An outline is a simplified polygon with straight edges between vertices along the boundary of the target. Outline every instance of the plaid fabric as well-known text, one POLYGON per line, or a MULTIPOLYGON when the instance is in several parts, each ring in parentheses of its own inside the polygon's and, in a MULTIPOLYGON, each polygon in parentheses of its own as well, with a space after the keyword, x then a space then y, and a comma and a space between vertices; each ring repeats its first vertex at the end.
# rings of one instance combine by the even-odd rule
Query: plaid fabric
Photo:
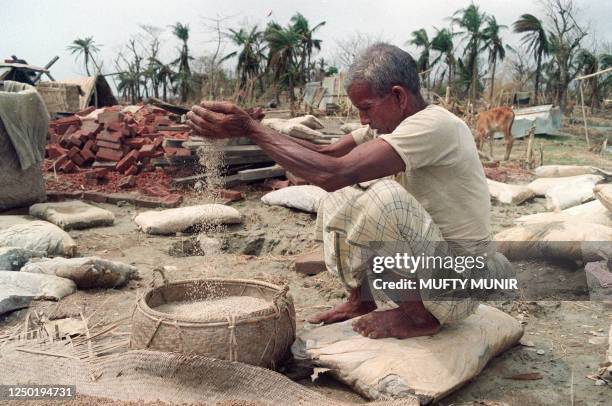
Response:
MULTIPOLYGON (((367 185, 347 187, 330 194, 320 205, 316 225, 316 238, 324 242, 325 261, 328 269, 340 278, 347 288, 353 289, 361 286, 363 282, 380 275, 373 274, 369 271, 368 260, 373 250, 369 249, 371 242, 386 242, 375 255, 394 255, 398 252, 405 252, 411 255, 431 255, 452 256, 456 251, 446 243, 439 229, 419 202, 397 182, 389 179, 371 182, 367 185)), ((424 305, 443 325, 459 321, 473 313, 478 304, 478 300, 471 296, 460 299, 447 300, 437 296, 439 291, 426 291, 420 290, 424 305)), ((421 278, 456 278, 462 276, 451 270, 452 274, 424 269, 418 269, 415 275, 421 278)), ((382 290, 370 289, 377 303, 389 305, 391 301, 382 290)), ((393 270, 396 274, 406 278, 414 278, 415 274, 411 274, 404 270, 393 270)))

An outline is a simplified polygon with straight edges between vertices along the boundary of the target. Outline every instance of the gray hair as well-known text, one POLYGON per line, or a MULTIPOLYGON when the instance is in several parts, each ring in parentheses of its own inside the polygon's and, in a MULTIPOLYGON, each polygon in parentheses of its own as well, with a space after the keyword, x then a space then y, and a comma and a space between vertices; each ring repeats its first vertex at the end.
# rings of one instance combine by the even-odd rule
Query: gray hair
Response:
POLYGON ((419 77, 415 60, 408 53, 393 45, 380 42, 372 45, 363 51, 355 60, 349 68, 345 85, 347 91, 355 81, 363 81, 369 83, 372 87, 373 92, 380 97, 388 94, 393 86, 400 86, 404 87, 414 94, 420 94, 420 90, 419 77))

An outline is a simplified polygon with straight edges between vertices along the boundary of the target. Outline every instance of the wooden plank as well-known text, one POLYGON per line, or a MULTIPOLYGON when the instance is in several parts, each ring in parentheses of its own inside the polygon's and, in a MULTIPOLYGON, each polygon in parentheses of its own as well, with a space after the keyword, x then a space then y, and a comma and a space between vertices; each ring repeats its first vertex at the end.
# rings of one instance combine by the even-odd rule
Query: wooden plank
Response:
POLYGON ((205 175, 207 174, 196 174, 198 175, 194 175, 186 177, 180 178, 176 178, 172 179, 172 183, 175 185, 186 185, 194 183, 200 180, 205 180, 207 176, 205 175))
POLYGON ((247 181, 264 179, 282 176, 286 173, 284 169, 278 165, 274 165, 274 166, 255 169, 251 169, 238 172, 239 177, 241 181, 247 181))
POLYGON ((180 126, 172 126, 156 125, 156 131, 166 131, 183 132, 187 132, 191 130, 190 127, 186 126, 178 125, 180 126))

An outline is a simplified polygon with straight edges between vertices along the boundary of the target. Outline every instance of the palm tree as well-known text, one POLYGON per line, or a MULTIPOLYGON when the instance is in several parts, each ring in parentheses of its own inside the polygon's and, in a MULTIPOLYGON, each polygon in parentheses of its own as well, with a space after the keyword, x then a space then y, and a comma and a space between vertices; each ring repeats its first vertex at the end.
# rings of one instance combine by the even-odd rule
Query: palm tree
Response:
POLYGON ((535 85, 534 103, 538 103, 539 89, 541 78, 543 56, 548 55, 550 50, 550 46, 546 31, 541 20, 531 14, 523 14, 518 20, 514 22, 513 27, 514 32, 519 33, 524 33, 522 40, 523 44, 527 45, 529 52, 531 52, 536 60, 535 85))
POLYGON ((453 38, 454 34, 449 29, 445 28, 441 30, 436 30, 436 34, 431 43, 431 49, 439 52, 441 54, 432 62, 432 66, 436 65, 440 59, 444 56, 446 64, 448 68, 448 85, 450 85, 453 79, 453 71, 455 64, 453 38))
POLYGON ((171 26, 173 33, 182 43, 179 58, 172 62, 173 65, 178 65, 178 71, 175 77, 179 80, 179 87, 182 102, 186 103, 190 87, 191 71, 189 65, 189 60, 194 58, 190 56, 187 42, 189 38, 189 26, 178 22, 172 26, 171 26))
POLYGON ((478 58, 478 54, 481 48, 481 43, 484 38, 484 34, 481 28, 486 20, 486 13, 480 11, 479 7, 473 3, 464 9, 457 10, 452 19, 453 23, 458 25, 464 31, 457 34, 463 34, 467 42, 464 52, 464 60, 468 60, 466 64, 464 61, 464 67, 467 68, 470 76, 469 81, 469 91, 468 95, 471 100, 475 100, 477 96, 479 84, 478 71, 479 73, 478 58))
POLYGON ((500 36, 499 35, 501 29, 508 28, 504 25, 499 25, 494 16, 489 16, 487 19, 487 24, 483 30, 484 42, 483 50, 488 50, 488 60, 492 68, 491 79, 491 86, 489 98, 491 102, 493 100, 495 77, 496 65, 498 58, 502 61, 505 57, 505 50, 500 36))
MULTIPOLYGON (((598 58, 594 54, 589 51, 585 49, 581 49, 578 53, 576 59, 576 63, 581 69, 583 75, 587 75, 595 73, 599 70, 599 62, 598 58)), ((591 85, 591 90, 590 95, 591 99, 590 102, 591 108, 599 108, 599 81, 597 76, 588 79, 591 85)))
POLYGON ((307 74, 308 68, 311 64, 311 58, 314 49, 319 50, 321 49, 321 40, 313 38, 314 32, 327 23, 324 21, 320 22, 311 29, 309 25, 309 21, 300 13, 298 12, 291 18, 292 28, 298 35, 300 38, 301 48, 301 56, 299 65, 301 82, 302 84, 306 83, 309 75, 307 74))
MULTIPOLYGON (((268 68, 272 70, 275 84, 282 83, 286 85, 289 91, 290 103, 290 108, 293 114, 295 97, 294 90, 294 84, 299 75, 299 69, 296 62, 298 53, 300 53, 300 48, 302 37, 290 26, 285 29, 275 22, 270 22, 267 27, 264 36, 268 46, 268 68)), ((278 90, 276 96, 278 100, 278 90)))
POLYGON ((78 38, 72 42, 73 43, 66 48, 70 51, 72 55, 76 55, 77 57, 82 56, 84 61, 85 68, 87 76, 91 76, 89 69, 89 65, 90 59, 99 74, 99 68, 94 58, 94 54, 97 54, 100 50, 98 45, 94 41, 93 37, 87 37, 85 38, 78 38))
MULTIPOLYGON (((412 38, 409 43, 416 46, 417 48, 422 47, 423 49, 418 59, 417 64, 419 72, 425 72, 429 70, 430 64, 429 62, 430 56, 431 43, 428 37, 428 35, 425 29, 422 28, 412 32, 412 38)), ((426 74, 427 82, 427 87, 429 90, 429 73, 426 74)))
POLYGON ((260 45, 263 36, 263 32, 257 30, 258 26, 255 26, 249 31, 242 28, 238 31, 230 29, 228 36, 233 43, 242 49, 239 51, 235 51, 227 55, 219 61, 222 62, 233 57, 238 56, 238 61, 236 69, 237 76, 240 78, 240 88, 244 89, 249 79, 253 79, 257 78, 260 72, 260 68, 261 62, 265 57, 263 50, 260 45))

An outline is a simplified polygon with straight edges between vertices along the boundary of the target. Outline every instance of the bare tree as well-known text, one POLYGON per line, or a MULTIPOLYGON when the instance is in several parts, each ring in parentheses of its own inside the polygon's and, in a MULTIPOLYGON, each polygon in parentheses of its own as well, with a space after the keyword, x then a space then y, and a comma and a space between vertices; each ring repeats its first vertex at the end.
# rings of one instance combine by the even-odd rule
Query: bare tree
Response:
POLYGON ((562 112, 566 110, 568 88, 570 83, 576 76, 579 70, 574 63, 574 59, 581 46, 581 43, 588 34, 586 30, 576 21, 578 10, 573 0, 542 0, 548 20, 550 36, 549 37, 552 53, 558 73, 556 94, 557 96, 557 102, 562 112))
POLYGON ((235 18, 235 16, 222 16, 218 15, 213 18, 202 18, 204 22, 203 24, 206 31, 210 37, 209 41, 214 47, 212 52, 201 59, 203 73, 207 78, 207 83, 206 87, 202 89, 203 97, 205 92, 207 97, 211 101, 219 97, 220 83, 224 75, 221 68, 222 56, 224 52, 224 48, 227 38, 227 22, 235 18))
POLYGON ((384 41, 380 36, 375 36, 357 31, 350 36, 343 39, 336 40, 336 49, 334 55, 334 65, 341 69, 349 67, 357 55, 358 55, 368 47, 374 43, 384 41))

